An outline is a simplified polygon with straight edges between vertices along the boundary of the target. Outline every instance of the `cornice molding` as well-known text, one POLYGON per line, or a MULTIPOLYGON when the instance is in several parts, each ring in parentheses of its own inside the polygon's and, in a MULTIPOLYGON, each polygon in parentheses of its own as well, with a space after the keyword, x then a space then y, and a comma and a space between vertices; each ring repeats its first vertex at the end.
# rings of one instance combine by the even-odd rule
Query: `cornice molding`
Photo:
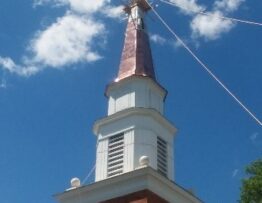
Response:
POLYGON ((95 122, 93 129, 94 134, 98 136, 99 130, 102 126, 121 119, 134 115, 138 115, 151 117, 152 118, 159 123, 165 127, 171 134, 175 134, 177 130, 175 126, 165 118, 157 111, 153 109, 144 108, 136 107, 132 107, 134 108, 130 108, 117 112, 116 113, 101 119, 95 122))

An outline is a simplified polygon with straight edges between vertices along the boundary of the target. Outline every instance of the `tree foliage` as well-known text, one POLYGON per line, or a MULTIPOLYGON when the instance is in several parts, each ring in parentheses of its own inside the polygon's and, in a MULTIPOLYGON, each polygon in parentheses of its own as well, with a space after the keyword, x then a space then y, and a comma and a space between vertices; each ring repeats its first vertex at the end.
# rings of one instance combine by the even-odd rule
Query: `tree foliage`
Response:
POLYGON ((241 198, 240 203, 262 203, 262 159, 258 159, 260 160, 255 161, 246 168, 246 173, 248 177, 249 178, 244 179, 242 183, 241 194, 241 198))

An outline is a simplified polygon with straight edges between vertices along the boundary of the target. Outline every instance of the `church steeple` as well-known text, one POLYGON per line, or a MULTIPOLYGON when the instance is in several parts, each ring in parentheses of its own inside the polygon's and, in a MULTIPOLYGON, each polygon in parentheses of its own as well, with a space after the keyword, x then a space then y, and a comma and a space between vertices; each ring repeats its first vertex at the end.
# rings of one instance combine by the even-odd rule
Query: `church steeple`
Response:
POLYGON ((108 106, 108 116, 103 119, 97 121, 94 126, 94 132, 98 137, 98 141, 96 167, 96 181, 99 181, 133 171, 141 167, 140 160, 148 160, 148 166, 154 169, 167 178, 172 180, 174 177, 173 154, 174 150, 173 142, 176 129, 164 116, 164 101, 167 93, 165 89, 156 82, 148 35, 146 29, 144 18, 145 13, 151 9, 146 0, 133 0, 126 10, 129 16, 124 45, 118 77, 114 82, 107 86, 106 95, 109 99, 108 106))
POLYGON ((145 0, 133 0, 129 6, 124 9, 128 15, 128 23, 125 35, 125 40, 118 74, 117 81, 134 75, 150 77, 150 78, 155 79, 155 75, 149 39, 144 19, 145 13, 151 8, 145 0))
POLYGON ((164 115, 164 101, 167 93, 165 89, 156 82, 148 35, 145 28, 144 15, 151 8, 146 0, 132 0, 130 5, 126 9, 129 15, 123 51, 118 76, 115 81, 107 86, 106 95, 108 98, 108 115, 94 123, 94 133, 97 137, 95 177, 95 183, 81 187, 80 183, 78 179, 73 179, 71 188, 67 191, 56 196, 57 200, 62 203, 129 203, 133 202, 148 203, 171 203, 175 202, 184 203, 202 203, 195 196, 173 182, 174 178, 174 139, 176 130, 175 126, 166 119, 164 115))

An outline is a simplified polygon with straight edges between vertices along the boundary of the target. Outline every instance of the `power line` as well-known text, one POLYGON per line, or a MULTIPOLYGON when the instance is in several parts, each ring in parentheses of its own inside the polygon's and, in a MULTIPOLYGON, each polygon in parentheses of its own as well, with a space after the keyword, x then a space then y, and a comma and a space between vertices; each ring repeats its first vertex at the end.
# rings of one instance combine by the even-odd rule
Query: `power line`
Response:
MULTIPOLYGON (((191 11, 195 13, 204 15, 212 17, 219 18, 224 20, 228 20, 236 22, 244 23, 252 25, 262 26, 262 23, 255 22, 251 21, 245 20, 234 18, 228 17, 217 15, 210 13, 202 11, 190 10, 191 11)), ((176 3, 163 0, 158 0, 166 4, 173 6, 178 7, 185 10, 189 10, 189 9, 182 6, 176 3)))
POLYGON ((222 81, 209 69, 207 65, 206 65, 201 61, 199 57, 197 57, 194 53, 185 43, 171 28, 158 13, 146 0, 147 3, 155 14, 163 24, 169 31, 178 41, 193 57, 208 73, 230 96, 249 114, 261 127, 262 125, 262 123, 244 104, 232 93, 230 89, 228 89, 226 85, 224 85, 222 81))
POLYGON ((93 167, 83 181, 83 184, 87 183, 86 182, 93 173, 96 168, 96 164, 95 163, 93 167))
MULTIPOLYGON (((93 167, 89 172, 85 178, 84 177, 83 184, 85 184, 87 180, 88 180, 95 170, 96 168, 96 162, 93 167)), ((96 143, 96 150, 98 147, 98 143, 99 143, 97 138, 96 143)))

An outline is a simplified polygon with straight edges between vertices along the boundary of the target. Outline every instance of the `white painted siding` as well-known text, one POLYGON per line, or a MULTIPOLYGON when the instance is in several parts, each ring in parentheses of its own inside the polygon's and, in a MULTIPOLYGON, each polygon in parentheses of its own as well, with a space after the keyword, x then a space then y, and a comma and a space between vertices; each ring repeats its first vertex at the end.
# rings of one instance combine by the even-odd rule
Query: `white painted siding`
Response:
POLYGON ((125 142, 124 155, 124 172, 128 172, 134 170, 134 130, 130 130, 126 132, 125 133, 125 137, 124 144, 125 142))
POLYGON ((168 144, 168 168, 169 172, 168 170, 169 174, 168 176, 171 180, 175 181, 175 170, 174 166, 175 162, 174 157, 175 157, 174 154, 174 145, 173 140, 172 142, 168 144))
POLYGON ((108 140, 106 139, 102 140, 100 140, 97 147, 96 162, 96 170, 95 181, 97 181, 102 180, 107 178, 107 164, 108 148, 108 140))
MULTIPOLYGON (((107 122, 100 128, 98 133, 99 141, 97 158, 96 181, 107 178, 107 161, 108 141, 109 137, 120 133, 124 133, 124 154, 123 173, 134 170, 139 167, 139 160, 141 156, 148 156, 150 161, 149 165, 157 171, 157 138, 158 136, 167 142, 168 148, 167 156, 168 162, 168 173, 167 175, 169 179, 173 179, 174 175, 173 174, 174 169, 173 164, 173 139, 174 137, 167 128, 169 127, 162 123, 161 120, 155 119, 148 114, 141 114, 138 112, 135 114, 129 115, 120 119, 114 120, 107 122), (103 154, 98 152, 104 150, 103 154)), ((154 112, 162 118, 161 116, 154 111, 155 110, 161 114, 163 114, 164 99, 166 92, 156 83, 150 79, 142 78, 135 78, 135 77, 128 80, 121 81, 110 86, 107 92, 107 96, 109 97, 108 106, 108 115, 113 117, 115 113, 135 107, 149 109, 154 112)))
POLYGON ((149 94, 149 98, 150 108, 151 108, 155 109, 162 113, 163 113, 163 103, 162 99, 159 94, 155 94, 157 93, 151 89, 149 91, 150 96, 149 94))
POLYGON ((112 95, 109 97, 108 106, 108 115, 110 115, 116 112, 116 102, 112 95))
POLYGON ((152 168, 157 169, 156 156, 156 144, 155 139, 156 141, 156 135, 153 131, 146 129, 137 128, 135 131, 135 136, 134 157, 135 159, 134 160, 135 168, 139 168, 140 167, 139 162, 139 160, 141 156, 148 156, 150 161, 149 164, 152 168))
POLYGON ((161 90, 154 85, 150 82, 146 80, 134 80, 121 85, 119 83, 119 88, 112 89, 109 94, 108 116, 109 115, 111 115, 117 112, 128 108, 135 107, 152 108, 163 114, 164 96, 165 96, 163 90, 161 90))
MULTIPOLYGON (((130 115, 130 116, 117 120, 111 122, 103 126, 99 131, 99 135, 100 143, 107 139, 111 136, 124 132, 125 136, 124 141, 125 145, 124 152, 124 172, 131 171, 139 167, 139 160, 141 156, 148 156, 150 160, 150 166, 156 170, 157 170, 157 135, 163 139, 167 142, 168 148, 168 178, 173 180, 174 176, 174 164, 173 155, 174 151, 173 140, 174 136, 159 122, 149 116, 143 115, 130 115)), ((97 159, 98 164, 97 167, 102 167, 99 177, 106 178, 106 170, 105 165, 107 165, 106 159, 107 155, 102 156, 98 154, 99 160, 97 159)), ((107 146, 103 147, 108 150, 107 146)))

